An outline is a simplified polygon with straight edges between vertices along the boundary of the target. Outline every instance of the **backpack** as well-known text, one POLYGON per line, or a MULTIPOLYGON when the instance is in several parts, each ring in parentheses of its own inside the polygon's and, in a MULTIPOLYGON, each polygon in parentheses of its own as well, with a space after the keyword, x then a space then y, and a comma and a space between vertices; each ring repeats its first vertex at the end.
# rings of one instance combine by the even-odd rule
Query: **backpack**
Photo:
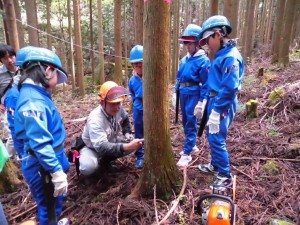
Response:
POLYGON ((68 155, 68 160, 70 163, 74 163, 75 165, 77 176, 79 176, 80 172, 79 167, 79 163, 80 151, 85 145, 85 143, 83 141, 81 136, 77 137, 76 137, 72 145, 71 144, 71 148, 68 152, 67 157, 68 155))

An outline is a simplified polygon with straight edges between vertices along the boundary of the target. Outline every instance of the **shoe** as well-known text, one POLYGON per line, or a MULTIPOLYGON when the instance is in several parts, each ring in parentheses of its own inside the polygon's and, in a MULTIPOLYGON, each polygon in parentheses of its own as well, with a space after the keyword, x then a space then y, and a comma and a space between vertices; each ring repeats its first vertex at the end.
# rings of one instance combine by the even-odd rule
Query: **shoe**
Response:
POLYGON ((214 175, 218 175, 218 169, 214 166, 209 163, 207 164, 200 164, 198 167, 199 170, 206 173, 210 173, 214 175))
POLYGON ((193 158, 189 155, 184 155, 186 154, 182 155, 178 162, 177 161, 177 166, 184 167, 184 166, 188 166, 189 163, 192 159, 193 158))
POLYGON ((141 169, 142 168, 144 163, 144 159, 142 157, 141 159, 137 159, 135 166, 135 168, 141 169))
POLYGON ((217 178, 216 179, 210 186, 211 189, 215 189, 217 190, 224 191, 227 187, 231 186, 233 182, 231 174, 230 177, 225 176, 218 174, 217 178))
MULTIPOLYGON (((198 147, 195 145, 192 149, 192 150, 190 154, 194 154, 199 152, 200 151, 198 147)), ((180 155, 183 155, 184 153, 184 151, 182 151, 181 150, 180 155)))
POLYGON ((58 225, 69 225, 70 224, 68 218, 64 218, 60 220, 59 220, 57 224, 58 225))
POLYGON ((104 172, 113 173, 118 172, 119 170, 118 166, 116 165, 112 162, 109 163, 105 165, 103 165, 102 169, 104 172))

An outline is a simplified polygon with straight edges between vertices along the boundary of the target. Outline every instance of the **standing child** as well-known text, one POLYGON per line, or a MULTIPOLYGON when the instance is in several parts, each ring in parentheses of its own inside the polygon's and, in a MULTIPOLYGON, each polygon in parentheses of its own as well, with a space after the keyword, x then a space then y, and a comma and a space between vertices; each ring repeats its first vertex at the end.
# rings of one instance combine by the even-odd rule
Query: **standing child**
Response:
POLYGON ((180 92, 180 102, 182 113, 182 119, 185 136, 184 148, 181 157, 177 163, 177 166, 187 166, 192 159, 191 154, 193 152, 198 152, 199 150, 196 145, 197 125, 197 120, 194 114, 194 110, 197 103, 202 105, 201 107, 205 107, 205 103, 204 99, 207 97, 206 80, 207 82, 208 69, 210 62, 204 50, 199 47, 199 36, 201 31, 201 27, 194 24, 189 24, 184 31, 179 41, 183 42, 188 54, 181 59, 180 66, 177 75, 177 82, 174 90, 180 92))
POLYGON ((35 47, 31 46, 26 46, 28 47, 21 48, 16 54, 16 59, 15 63, 18 68, 16 72, 16 74, 13 78, 13 87, 8 90, 4 100, 4 105, 7 110, 7 118, 9 127, 13 141, 14 147, 20 158, 23 148, 23 144, 21 140, 16 139, 15 135, 14 122, 14 114, 18 97, 19 97, 18 83, 23 72, 22 65, 27 55, 31 50, 35 49, 35 47))
POLYGON ((212 183, 211 188, 222 189, 232 184, 232 177, 230 171, 230 163, 225 141, 227 136, 229 126, 231 125, 237 110, 237 92, 240 91, 242 79, 244 75, 244 61, 236 46, 236 40, 228 38, 232 29, 230 23, 226 17, 220 15, 216 15, 209 18, 203 23, 202 28, 200 44, 202 46, 207 44, 210 52, 211 50, 215 55, 210 68, 208 78, 209 99, 208 108, 208 115, 209 115, 207 124, 208 128, 207 136, 211 151, 211 162, 208 164, 200 164, 198 168, 201 171, 211 173, 217 175, 216 180, 212 183))
MULTIPOLYGON (((129 90, 132 98, 133 104, 133 115, 135 135, 135 138, 141 139, 144 137, 143 114, 143 83, 142 79, 143 65, 143 46, 137 45, 131 49, 130 54, 130 62, 133 68, 133 73, 128 83, 129 90)), ((142 168, 144 161, 144 150, 142 146, 141 148, 134 153, 137 159, 135 166, 137 168, 142 168)))
POLYGON ((51 90, 58 84, 67 81, 67 74, 62 67, 59 57, 53 52, 47 49, 41 48, 36 48, 28 54, 21 67, 26 71, 19 81, 20 92, 15 111, 15 132, 16 138, 22 140, 24 147, 21 153, 22 161, 22 172, 30 188, 33 197, 37 203, 39 223, 40 225, 56 224, 56 220, 55 215, 58 219, 62 211, 63 201, 66 195, 68 185, 66 172, 69 170, 70 165, 64 151, 64 142, 66 137, 66 133, 62 119, 51 97, 51 90), (52 211, 50 208, 54 208, 53 216, 50 216, 52 211))
POLYGON ((4 104, 4 100, 8 90, 12 87, 13 81, 14 76, 16 73, 17 68, 15 64, 16 60, 16 54, 13 48, 9 45, 4 44, 0 44, 0 61, 3 65, 0 68, 0 112, 1 114, 2 126, 6 132, 8 136, 8 138, 6 142, 6 148, 11 158, 15 153, 14 144, 8 125, 7 116, 7 110, 4 104))

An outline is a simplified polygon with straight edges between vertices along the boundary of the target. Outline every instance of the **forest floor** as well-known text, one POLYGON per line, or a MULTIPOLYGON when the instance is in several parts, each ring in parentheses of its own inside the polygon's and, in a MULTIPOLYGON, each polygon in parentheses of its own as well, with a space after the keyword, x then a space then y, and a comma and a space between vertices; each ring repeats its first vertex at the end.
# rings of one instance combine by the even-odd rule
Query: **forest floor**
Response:
MULTIPOLYGON (((271 218, 280 218, 300 225, 300 101, 300 85, 291 85, 300 81, 300 57, 291 60, 290 67, 284 68, 271 65, 268 59, 256 59, 252 64, 248 65, 242 89, 239 95, 239 109, 234 121, 229 130, 227 141, 227 148, 230 155, 232 173, 237 176, 236 200, 237 208, 237 224, 251 225, 268 224, 271 218), (258 109, 259 117, 252 119, 246 119, 245 104, 251 99, 257 99, 259 103, 258 109), (272 90, 281 86, 285 86, 286 93, 274 103, 270 104, 268 97, 272 90), (264 76, 258 76, 258 68, 264 68, 264 76)), ((120 170, 105 175, 95 184, 85 186, 79 181, 73 164, 68 175, 69 187, 67 199, 63 209, 62 217, 68 217, 72 224, 88 225, 93 224, 143 225, 156 224, 166 215, 172 205, 172 201, 166 202, 159 199, 151 199, 141 198, 134 200, 125 198, 131 193, 142 171, 134 168, 135 159, 133 155, 115 161, 120 170)), ((167 224, 201 224, 201 218, 198 212, 197 204, 200 196, 209 191, 209 186, 214 180, 213 176, 200 173, 197 167, 200 163, 209 163, 209 146, 204 134, 197 142, 200 152, 193 156, 193 161, 187 169, 187 183, 184 193, 176 209, 170 216, 167 224)), ((68 88, 63 92, 59 90, 54 98, 64 120, 68 135, 65 145, 67 151, 75 137, 80 135, 86 120, 78 121, 74 120, 88 116, 89 112, 98 105, 96 90, 84 98, 74 97, 68 88)), ((37 213, 35 203, 32 199, 26 183, 24 179, 16 192, 2 195, 1 200, 10 224, 17 224, 28 219, 36 219, 37 213)), ((181 123, 174 125, 175 110, 170 107, 170 122, 171 142, 173 147, 175 160, 179 159, 184 141, 183 129, 181 123)), ((174 87, 170 87, 170 96, 174 87)), ((128 106, 129 100, 124 104, 128 106)), ((174 199, 178 197, 174 193, 174 199)))

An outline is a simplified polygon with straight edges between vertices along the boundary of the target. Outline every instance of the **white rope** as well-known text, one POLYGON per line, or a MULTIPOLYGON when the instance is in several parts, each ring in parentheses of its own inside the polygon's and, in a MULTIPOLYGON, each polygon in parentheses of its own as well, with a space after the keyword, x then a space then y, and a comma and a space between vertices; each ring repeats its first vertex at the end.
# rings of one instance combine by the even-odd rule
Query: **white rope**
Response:
MULTIPOLYGON (((66 43, 71 44, 71 42, 69 42, 63 39, 59 38, 44 31, 30 25, 26 23, 23 23, 21 20, 17 19, 15 20, 17 21, 23 25, 24 25, 33 29, 36 30, 41 33, 49 36, 56 39, 66 43)), ((80 47, 80 48, 95 52, 95 53, 109 55, 107 56, 112 56, 118 58, 129 59, 126 57, 118 56, 101 52, 97 50, 88 48, 89 47, 86 47, 72 43, 74 47, 75 46, 80 47)))

